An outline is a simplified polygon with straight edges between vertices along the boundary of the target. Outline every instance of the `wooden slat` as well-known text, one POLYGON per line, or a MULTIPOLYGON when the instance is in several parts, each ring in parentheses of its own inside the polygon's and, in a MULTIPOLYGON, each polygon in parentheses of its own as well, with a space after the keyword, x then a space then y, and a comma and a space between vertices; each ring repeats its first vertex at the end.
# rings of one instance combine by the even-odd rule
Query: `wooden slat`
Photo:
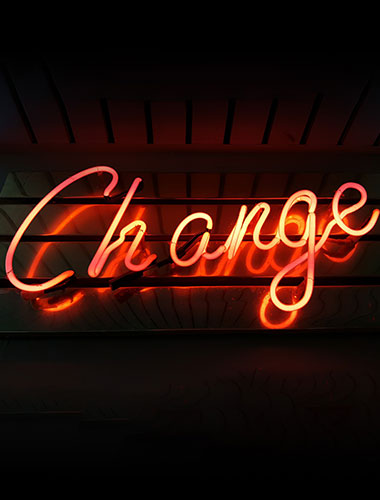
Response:
POLYGON ((4 75, 2 71, 0 71, 0 144, 29 144, 30 142, 28 135, 13 99, 4 75))
POLYGON ((39 144, 54 143, 67 143, 68 139, 59 109, 42 69, 41 65, 31 62, 24 62, 21 64, 13 64, 9 67, 13 80, 26 111, 38 141, 39 144))
MULTIPOLYGON (((246 174, 232 173, 227 175, 226 173, 223 193, 223 197, 227 197, 250 196, 254 177, 254 174, 246 174)), ((234 206, 223 206, 221 201, 220 218, 218 231, 227 233, 232 230, 233 227, 236 222, 240 209, 240 205, 234 206)))
POLYGON ((73 68, 66 66, 58 66, 54 64, 49 64, 49 69, 65 104, 72 127, 75 140, 76 143, 85 145, 92 144, 106 144, 108 141, 106 128, 103 114, 100 99, 107 96, 98 95, 93 93, 91 88, 93 84, 91 78, 82 79, 73 68))
POLYGON ((223 144, 225 129, 228 103, 225 101, 193 101, 192 137, 192 144, 223 144))
POLYGON ((312 107, 315 96, 310 92, 300 87, 294 87, 291 93, 282 94, 278 96, 278 105, 269 138, 268 144, 276 146, 284 146, 292 144, 299 144, 312 107))
POLYGON ((73 129, 75 140, 77 144, 104 144, 108 142, 107 135, 101 108, 100 101, 92 100, 72 99, 66 98, 65 100, 73 129))
POLYGON ((255 144, 261 144, 271 102, 271 98, 265 98, 249 101, 237 101, 236 103, 230 143, 234 145, 255 144))
POLYGON ((137 145, 143 145, 147 143, 146 126, 144 112, 144 105, 143 101, 137 101, 117 100, 113 99, 108 101, 110 113, 110 117, 112 122, 115 139, 116 144, 137 145))
POLYGON ((185 102, 181 101, 167 102, 152 102, 151 107, 153 130, 153 139, 155 144, 185 144, 185 133, 186 115, 185 102))
POLYGON ((367 82, 366 76, 354 78, 350 81, 337 79, 337 81, 330 80, 328 83, 318 83, 318 90, 322 95, 321 105, 310 133, 307 144, 313 146, 331 146, 337 144, 355 106, 367 82))
MULTIPOLYGON (((186 196, 186 175, 181 173, 177 174, 158 174, 158 188, 160 197, 173 196, 186 196)), ((161 210, 163 222, 163 228, 165 232, 173 233, 175 229, 180 221, 187 216, 186 206, 178 206, 173 209, 173 207, 161 207, 161 210)))
POLYGON ((372 146, 380 133, 380 77, 370 85, 368 94, 361 108, 348 133, 344 144, 348 146, 372 146))

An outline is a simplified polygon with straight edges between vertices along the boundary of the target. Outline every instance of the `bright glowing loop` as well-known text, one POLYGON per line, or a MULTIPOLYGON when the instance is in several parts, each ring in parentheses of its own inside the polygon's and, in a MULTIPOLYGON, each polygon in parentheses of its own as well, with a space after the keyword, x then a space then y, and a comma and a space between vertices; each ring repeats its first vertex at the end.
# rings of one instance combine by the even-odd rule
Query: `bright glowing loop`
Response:
POLYGON ((280 309, 286 311, 292 311, 304 307, 310 299, 313 291, 314 283, 315 257, 316 216, 315 211, 317 204, 317 199, 315 194, 307 190, 302 190, 293 194, 284 205, 280 218, 278 231, 281 239, 287 246, 295 248, 303 246, 308 243, 308 251, 305 255, 308 260, 307 271, 307 278, 305 290, 303 297, 296 304, 285 304, 281 302, 277 295, 277 288, 282 278, 286 275, 289 270, 295 268, 294 263, 298 261, 302 256, 286 266, 276 275, 271 284, 270 289, 270 294, 272 302, 280 309), (291 241, 287 236, 285 230, 288 213, 291 208, 298 202, 306 202, 309 206, 305 230, 302 238, 298 241, 291 241))
POLYGON ((28 215, 18 229, 9 246, 6 256, 5 262, 6 274, 11 283, 16 287, 22 290, 30 292, 39 292, 56 286, 65 281, 74 275, 74 271, 70 270, 66 271, 55 277, 41 284, 26 284, 20 281, 15 275, 13 268, 13 258, 17 247, 23 235, 34 219, 49 202, 59 193, 68 186, 80 179, 94 173, 106 172, 111 174, 112 179, 104 191, 104 196, 109 196, 112 191, 117 184, 118 180, 118 174, 113 168, 106 166, 96 166, 82 171, 70 177, 62 182, 46 195, 34 208, 28 215))
POLYGON ((285 205, 280 219, 279 230, 282 240, 287 244, 297 242, 292 242, 285 236, 285 221, 287 212, 293 204, 299 201, 306 201, 309 205, 309 211, 305 231, 301 240, 304 245, 308 244, 308 251, 286 266, 276 275, 271 284, 270 289, 270 296, 273 303, 280 309, 286 311, 294 311, 300 309, 306 305, 310 299, 313 291, 314 283, 315 255, 319 252, 326 242, 334 226, 337 225, 350 235, 361 236, 367 233, 373 228, 377 221, 380 213, 378 209, 373 210, 370 220, 365 226, 357 230, 351 228, 342 221, 346 216, 358 210, 363 207, 367 199, 367 194, 363 186, 356 183, 349 182, 341 186, 335 194, 332 203, 334 219, 328 223, 318 243, 315 243, 315 237, 316 229, 315 216, 316 198, 313 192, 307 191, 300 191, 292 196, 285 205), (285 275, 290 271, 294 269, 307 260, 307 278, 305 290, 303 297, 297 302, 293 304, 285 304, 278 299, 277 294, 277 288, 285 275), (339 212, 339 201, 344 191, 349 188, 360 191, 361 197, 359 202, 339 212))
POLYGON ((274 323, 268 319, 266 312, 268 307, 270 303, 270 293, 268 292, 263 299, 260 306, 259 314, 261 323, 267 328, 272 329, 283 329, 287 328, 294 323, 298 313, 296 310, 292 311, 287 318, 282 321, 278 323, 274 323))
MULTIPOLYGON (((277 230, 271 241, 265 243, 260 240, 260 232, 270 213, 270 206, 264 202, 258 204, 251 209, 249 213, 246 204, 241 207, 235 224, 226 241, 211 253, 207 252, 213 221, 208 213, 198 212, 190 215, 181 221, 174 233, 170 243, 170 254, 174 263, 181 267, 190 267, 200 259, 211 260, 217 259, 227 252, 226 258, 231 261, 238 253, 249 226, 258 215, 252 235, 252 239, 256 249, 270 250, 268 258, 272 258, 275 247, 281 242, 289 248, 294 248, 294 260, 280 270, 272 281, 269 292, 269 296, 264 299, 261 309, 264 319, 269 298, 278 309, 292 313, 300 309, 308 303, 313 293, 316 256, 325 244, 335 225, 353 238, 358 238, 369 232, 377 222, 380 213, 378 209, 373 210, 368 222, 358 229, 351 228, 344 220, 350 214, 357 211, 365 205, 368 196, 364 187, 356 183, 349 182, 342 185, 335 193, 332 203, 332 212, 333 218, 325 227, 317 244, 316 241, 316 215, 317 199, 315 194, 308 190, 302 190, 295 193, 289 198, 282 209, 277 230), (291 304, 283 303, 278 296, 278 289, 283 278, 290 272, 305 262, 308 267, 303 296, 291 304), (186 259, 178 255, 177 248, 178 241, 185 227, 197 218, 206 222, 206 229, 193 255, 186 259), (288 214, 294 205, 301 202, 308 204, 308 213, 300 240, 293 241, 286 235, 286 226, 296 217, 288 214), (347 189, 354 189, 360 192, 360 201, 339 212, 339 202, 341 197, 347 189), (304 247, 308 247, 306 251, 295 258, 304 247)), ((133 182, 88 267, 89 276, 98 277, 111 253, 124 244, 127 233, 135 231, 134 237, 124 259, 125 266, 132 271, 142 271, 148 268, 158 256, 149 253, 144 260, 137 265, 132 261, 148 228, 143 220, 135 220, 122 228, 116 241, 110 243, 130 203, 142 180, 138 177, 133 182)), ((50 201, 65 188, 80 179, 94 173, 108 173, 113 177, 104 191, 104 196, 109 196, 118 182, 118 174, 113 168, 105 166, 96 166, 82 171, 63 181, 42 199, 28 215, 18 229, 9 246, 5 261, 6 274, 11 283, 16 287, 27 292, 40 292, 56 286, 73 276, 74 270, 68 270, 55 277, 40 284, 25 284, 16 277, 13 268, 13 259, 17 246, 33 220, 50 201)), ((43 246, 33 263, 28 277, 33 274, 47 247, 43 246)), ((260 270, 252 268, 252 272, 258 272, 271 263, 267 258, 260 270)), ((287 321, 294 320, 295 316, 291 314, 287 321)), ((300 225, 297 221, 298 230, 302 231, 300 225)), ((79 213, 83 209, 78 209, 75 214, 79 213)), ((63 222, 59 227, 63 226, 68 222, 63 222)), ((282 324, 275 327, 280 328, 282 324)))
MULTIPOLYGON (((94 173, 101 173, 105 172, 111 174, 112 179, 103 192, 104 196, 109 196, 117 184, 118 180, 118 174, 113 168, 106 166, 96 166, 84 170, 70 177, 58 185, 44 197, 28 215, 20 226, 12 240, 7 253, 5 261, 6 274, 11 283, 16 287, 27 292, 40 292, 54 287, 71 278, 74 274, 73 270, 66 271, 55 277, 40 284, 26 284, 19 280, 15 275, 13 268, 13 258, 17 247, 23 235, 34 219, 49 202, 59 193, 68 186, 80 179, 94 173)), ((149 266, 156 258, 155 254, 150 255, 143 263, 136 265, 132 263, 133 254, 144 235, 146 230, 146 226, 145 222, 137 220, 126 226, 120 232, 120 236, 117 241, 110 245, 109 244, 118 225, 139 185, 142 180, 137 177, 132 184, 89 266, 88 272, 91 277, 95 277, 99 275, 110 253, 124 242, 126 233, 139 226, 138 232, 131 245, 125 259, 125 263, 128 268, 134 271, 142 270, 149 266)))

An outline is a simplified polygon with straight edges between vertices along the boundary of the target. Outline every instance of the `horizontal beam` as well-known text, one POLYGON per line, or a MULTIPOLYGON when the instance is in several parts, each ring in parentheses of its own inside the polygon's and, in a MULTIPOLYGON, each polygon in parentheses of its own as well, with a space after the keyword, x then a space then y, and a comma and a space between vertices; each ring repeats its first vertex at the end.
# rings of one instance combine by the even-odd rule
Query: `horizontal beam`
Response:
MULTIPOLYGON (((104 235, 63 234, 48 234, 44 235, 24 235, 21 240, 23 242, 98 242, 103 241, 104 235)), ((164 234, 148 234, 143 238, 147 242, 170 242, 172 238, 172 235, 164 234)), ((366 234, 361 237, 359 241, 380 241, 380 234, 366 234)), ((228 238, 229 234, 210 234, 210 240, 223 242, 228 238)), ((347 234, 334 234, 329 236, 329 241, 336 240, 343 240, 347 238, 347 234)), ((11 242, 15 235, 0 235, 0 242, 11 242)), ((181 234, 178 239, 181 241, 188 241, 195 235, 191 234, 181 234)), ((265 235, 260 235, 260 241, 270 241, 273 239, 274 235, 263 234, 265 235)), ((298 241, 302 237, 299 235, 288 235, 288 238, 292 241, 298 241)), ((252 243, 252 235, 244 235, 243 241, 252 243)), ((134 241, 135 235, 125 235, 125 241, 134 241)), ((112 235, 111 241, 116 241, 120 237, 116 235, 112 235)), ((316 235, 317 241, 322 235, 316 235)))
POLYGON ((277 148, 268 145, 250 146, 246 147, 229 145, 209 146, 188 145, 178 146, 166 146, 150 145, 129 148, 113 144, 85 147, 74 144, 54 147, 36 145, 0 148, 0 169, 5 173, 15 171, 68 171, 73 172, 97 165, 109 165, 120 171, 136 172, 140 173, 147 172, 250 172, 254 173, 267 172, 303 173, 308 172, 328 173, 333 172, 345 172, 349 178, 349 174, 380 172, 380 147, 352 148, 345 146, 336 146, 320 150, 306 145, 299 145, 277 148))
POLYGON ((314 339, 318 338, 319 343, 323 339, 327 339, 329 343, 334 336, 341 338, 345 341, 356 337, 360 339, 364 336, 368 341, 368 336, 373 336, 378 337, 380 333, 380 329, 375 327, 368 328, 358 327, 313 327, 308 328, 302 327, 303 328, 269 329, 264 327, 260 328, 180 328, 162 329, 156 328, 148 330, 139 329, 129 330, 112 330, 108 329, 102 330, 52 330, 54 329, 35 331, 16 331, 5 330, 0 332, 0 339, 20 339, 24 340, 35 339, 44 339, 57 338, 66 340, 72 339, 107 339, 107 344, 112 339, 133 339, 141 337, 152 336, 169 337, 174 335, 180 338, 185 338, 188 336, 199 336, 206 339, 217 336, 232 335, 240 339, 244 337, 253 335, 263 339, 266 343, 270 335, 277 340, 285 335, 287 338, 295 336, 304 339, 314 339), (279 338, 278 334, 282 334, 279 338))
MULTIPOLYGON (((132 274, 126 277, 124 287, 133 288, 156 288, 185 287, 269 287, 274 277, 268 276, 249 277, 231 276, 188 276, 184 277, 176 276, 136 277, 132 274)), ((325 276, 315 278, 315 287, 321 287, 370 286, 380 286, 380 276, 325 276)), ((105 278, 72 278, 63 288, 109 288, 111 278, 105 278)), ((303 277, 294 276, 284 278, 281 282, 281 286, 297 286, 302 283, 303 277)), ((25 284, 37 284, 45 282, 48 278, 20 278, 25 284)), ((0 278, 0 289, 14 288, 7 278, 0 278)))
MULTIPOLYGON (((244 198, 236 197, 232 198, 214 197, 206 197, 198 198, 192 197, 170 198, 144 197, 134 197, 130 202, 131 205, 153 206, 172 205, 243 205, 253 205, 264 202, 274 205, 284 205, 289 198, 284 197, 268 198, 270 197, 262 198, 252 197, 244 198)), ((120 205, 125 194, 109 198, 107 197, 54 197, 48 204, 61 205, 120 205)), ((42 198, 32 197, 0 197, 0 205, 36 205, 40 202, 42 198)), ((341 198, 339 205, 351 205, 357 202, 359 199, 341 198)), ((329 205, 332 201, 332 197, 319 197, 317 202, 321 205, 329 205)), ((369 205, 380 205, 380 198, 368 198, 366 204, 369 205)))

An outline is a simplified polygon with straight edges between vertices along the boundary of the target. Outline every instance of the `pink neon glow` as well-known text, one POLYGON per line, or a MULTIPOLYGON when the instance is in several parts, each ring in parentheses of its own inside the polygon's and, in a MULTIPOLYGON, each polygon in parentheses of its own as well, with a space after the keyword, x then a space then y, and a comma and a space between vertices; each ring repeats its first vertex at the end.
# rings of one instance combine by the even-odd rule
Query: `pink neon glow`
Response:
MULTIPOLYGON (((117 253, 114 257, 108 264, 104 272, 105 276, 113 276, 118 266, 121 262, 125 260, 125 256, 123 252, 123 248, 121 244, 117 253)), ((140 207, 136 215, 138 219, 142 216, 145 211, 145 207, 140 207)), ((105 288, 99 288, 97 293, 103 294, 108 290, 105 288)), ((144 251, 140 249, 136 251, 135 257, 144 251)), ((148 255, 150 255, 149 249, 143 249, 148 252, 148 255)))
MULTIPOLYGON (((225 242, 212 252, 207 252, 213 221, 209 214, 202 212, 191 214, 181 221, 174 232, 170 244, 170 254, 174 263, 181 267, 189 267, 201 259, 202 264, 198 270, 204 269, 204 261, 218 259, 227 253, 218 266, 217 272, 223 272, 227 276, 235 264, 235 260, 229 267, 225 265, 240 253, 242 241, 251 224, 258 215, 252 234, 253 249, 270 251, 262 266, 255 268, 246 260, 246 267, 254 273, 263 272, 270 265, 278 271, 271 284, 268 297, 262 304, 262 313, 264 318, 269 299, 280 310, 290 312, 298 311, 308 303, 313 293, 316 256, 326 243, 334 227, 338 227, 352 238, 354 248, 358 239, 372 229, 378 220, 380 213, 378 209, 374 209, 369 220, 358 229, 351 228, 345 220, 348 215, 356 212, 366 204, 367 196, 364 187, 356 183, 349 182, 342 185, 335 193, 332 203, 332 219, 325 226, 318 242, 316 240, 316 216, 317 196, 309 190, 302 190, 295 193, 287 200, 281 212, 276 232, 271 241, 265 243, 260 240, 261 230, 270 213, 270 206, 263 202, 256 205, 249 212, 246 205, 241 206, 234 226, 225 242), (206 229, 193 255, 185 260, 177 256, 177 246, 180 235, 186 226, 197 218, 206 221, 206 229), (306 279, 304 284, 302 297, 288 305, 278 298, 278 291, 282 280, 288 273, 306 263, 306 279), (308 214, 303 224, 301 238, 293 242, 286 234, 286 227, 294 221, 297 225, 299 233, 301 230, 300 217, 288 214, 295 205, 301 202, 308 204, 308 214), (273 262, 274 250, 281 243, 290 249, 295 249, 292 262, 282 268, 273 262), (340 211, 339 206, 340 198, 347 189, 356 189, 361 195, 360 201, 340 211), (305 246, 307 251, 298 255, 305 246)), ((147 230, 146 222, 138 219, 131 222, 120 230, 118 239, 110 243, 141 181, 138 176, 133 182, 88 267, 89 276, 98 277, 111 253, 124 243, 126 234, 132 231, 136 231, 134 238, 124 258, 125 267, 133 271, 142 271, 148 268, 156 258, 155 254, 144 253, 146 259, 138 264, 132 262, 136 253, 140 253, 139 246, 147 230)), ((105 166, 97 166, 82 171, 65 180, 44 197, 28 215, 18 229, 9 247, 5 262, 7 276, 14 286, 24 291, 34 293, 46 290, 58 285, 73 275, 75 271, 69 270, 41 284, 30 285, 22 282, 15 276, 13 269, 13 257, 20 240, 33 220, 50 201, 67 186, 88 175, 95 173, 109 173, 113 178, 103 192, 108 197, 118 182, 118 174, 113 168, 105 166)), ((43 246, 37 255, 30 269, 28 277, 33 275, 47 247, 43 246)), ((58 228, 68 223, 64 220, 58 228)), ((248 252, 251 260, 254 252, 248 252)), ((75 214, 85 209, 80 207, 75 214)), ((117 261, 122 257, 118 252, 117 261)))
POLYGON ((119 239, 110 245, 109 244, 114 233, 128 207, 133 196, 142 180, 141 178, 136 178, 133 182, 128 192, 108 229, 91 262, 88 268, 88 273, 90 277, 97 277, 101 272, 110 254, 117 248, 124 243, 126 234, 139 226, 139 229, 131 245, 125 258, 125 264, 127 268, 133 271, 140 271, 145 269, 158 257, 154 254, 150 255, 143 263, 136 265, 131 262, 133 254, 144 235, 146 230, 146 225, 144 221, 136 220, 126 226, 120 231, 119 239))
POLYGON ((345 224, 343 220, 347 215, 356 211, 363 207, 367 200, 367 193, 364 187, 356 183, 349 182, 342 185, 337 191, 334 196, 332 204, 332 210, 336 224, 345 232, 353 236, 362 236, 370 231, 376 223, 380 212, 378 208, 374 210, 368 223, 363 227, 357 230, 351 228, 345 224), (346 189, 355 189, 359 191, 361 195, 361 200, 340 214, 338 205, 341 197, 346 189))
POLYGON ((106 172, 112 174, 112 179, 104 191, 104 195, 108 197, 118 182, 118 175, 116 171, 110 167, 104 166, 96 166, 84 170, 70 177, 62 182, 45 196, 28 215, 18 229, 9 246, 5 260, 5 265, 6 273, 8 278, 14 286, 22 290, 30 292, 39 292, 56 286, 68 279, 74 275, 74 271, 70 270, 64 272, 52 279, 40 284, 31 285, 21 282, 15 275, 13 269, 13 258, 17 247, 22 237, 27 229, 34 219, 49 202, 59 193, 68 186, 80 179, 94 173, 106 172))
MULTIPOLYGON (((68 309, 78 302, 84 297, 84 293, 80 291, 76 291, 71 293, 69 298, 65 297, 60 301, 53 305, 47 300, 43 300, 39 297, 32 299, 33 305, 39 309, 50 312, 56 312, 68 309)), ((54 229, 51 234, 58 234, 74 219, 83 212, 92 207, 91 205, 83 205, 76 209, 62 220, 54 229)), ((52 243, 48 242, 42 245, 35 257, 28 272, 27 277, 32 278, 35 274, 38 267, 44 255, 52 243)), ((28 291, 23 293, 29 293, 28 291)))

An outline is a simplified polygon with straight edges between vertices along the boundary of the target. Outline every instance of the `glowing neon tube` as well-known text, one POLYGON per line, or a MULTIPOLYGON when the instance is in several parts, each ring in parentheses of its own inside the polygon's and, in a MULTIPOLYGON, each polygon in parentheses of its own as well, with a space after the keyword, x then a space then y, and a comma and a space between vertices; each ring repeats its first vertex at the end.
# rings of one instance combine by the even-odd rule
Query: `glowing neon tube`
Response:
MULTIPOLYGON (((334 195, 332 204, 334 219, 328 223, 318 243, 315 245, 315 224, 314 201, 315 193, 307 192, 311 195, 309 199, 309 212, 307 226, 305 229, 303 240, 305 245, 306 232, 308 239, 308 251, 282 269, 274 278, 270 286, 270 294, 272 302, 280 309, 287 311, 292 311, 300 309, 306 305, 310 299, 313 291, 314 281, 315 256, 321 249, 326 242, 334 226, 337 225, 342 228, 345 232, 352 235, 361 236, 367 233, 373 228, 377 221, 380 213, 379 209, 374 209, 371 215, 370 221, 362 228, 358 230, 353 229, 346 225, 343 220, 346 216, 358 210, 363 207, 367 199, 367 194, 364 187, 356 183, 351 182, 341 186, 334 195), (307 280, 304 295, 299 301, 293 304, 285 304, 278 299, 276 290, 284 276, 306 260, 308 261, 307 270, 307 280), (340 214, 338 208, 340 198, 344 191, 349 188, 356 189, 361 193, 361 198, 359 202, 345 209, 340 214)), ((279 232, 284 235, 284 228, 280 227, 279 232)), ((291 197, 294 198, 297 193, 291 197)), ((291 241, 286 238, 285 240, 291 241)))
POLYGON ((10 244, 6 255, 5 262, 6 275, 12 284, 19 289, 30 292, 39 292, 56 286, 65 281, 74 275, 74 271, 70 270, 66 271, 55 277, 43 283, 31 285, 24 283, 17 278, 13 270, 13 258, 17 247, 23 235, 34 219, 49 202, 59 193, 68 186, 80 179, 94 173, 100 173, 105 172, 111 174, 112 179, 104 191, 104 196, 109 196, 112 191, 117 184, 118 180, 118 174, 113 168, 106 166, 96 166, 84 170, 70 177, 62 182, 47 194, 34 208, 27 216, 22 223, 13 238, 10 244))
POLYGON ((207 214, 202 212, 198 212, 188 216, 180 222, 175 231, 171 240, 170 245, 170 255, 172 259, 175 264, 181 267, 188 267, 192 265, 199 260, 200 257, 206 252, 206 248, 210 239, 210 235, 209 231, 213 228, 213 223, 212 218, 207 214), (177 243, 180 235, 185 227, 191 222, 197 219, 202 219, 206 221, 207 230, 202 236, 201 240, 197 249, 193 256, 186 260, 179 259, 176 250, 177 243))

